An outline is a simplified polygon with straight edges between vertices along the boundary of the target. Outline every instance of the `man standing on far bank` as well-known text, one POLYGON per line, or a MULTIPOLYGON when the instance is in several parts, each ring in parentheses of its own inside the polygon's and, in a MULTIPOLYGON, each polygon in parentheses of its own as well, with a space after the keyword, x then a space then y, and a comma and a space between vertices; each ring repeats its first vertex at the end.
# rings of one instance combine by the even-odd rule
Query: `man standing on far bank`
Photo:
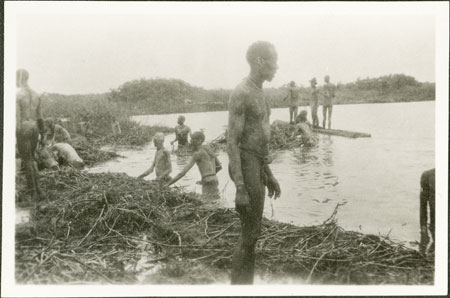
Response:
POLYGON ((325 83, 323 87, 323 93, 324 97, 323 106, 323 128, 325 129, 326 122, 327 118, 327 111, 328 113, 328 129, 331 129, 331 121, 333 109, 333 99, 335 96, 336 87, 334 84, 330 83, 330 78, 327 74, 324 78, 325 83))
POLYGON ((264 95, 262 87, 264 81, 272 81, 277 69, 277 54, 275 48, 271 43, 264 41, 257 41, 249 47, 246 57, 250 67, 250 74, 235 88, 230 97, 229 106, 229 117, 227 143, 229 159, 229 168, 230 176, 236 187, 235 205, 241 221, 241 234, 233 258, 231 284, 253 284, 255 257, 255 245, 260 233, 262 216, 264 207, 265 191, 267 185, 270 197, 278 198, 281 193, 278 182, 273 175, 269 167, 270 159, 268 155, 268 146, 270 139, 270 103, 264 95))

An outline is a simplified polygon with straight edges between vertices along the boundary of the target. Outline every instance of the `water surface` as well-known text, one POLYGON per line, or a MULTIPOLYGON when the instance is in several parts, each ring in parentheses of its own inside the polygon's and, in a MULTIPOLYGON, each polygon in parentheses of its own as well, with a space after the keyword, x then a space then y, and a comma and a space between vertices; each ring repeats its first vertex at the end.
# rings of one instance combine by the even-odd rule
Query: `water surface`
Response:
MULTIPOLYGON (((276 201, 266 198, 265 211, 266 217, 302 226, 320 224, 329 217, 337 204, 341 204, 337 216, 339 224, 346 229, 382 235, 389 234, 391 238, 408 242, 420 239, 419 228, 419 182, 422 171, 435 167, 435 131, 434 102, 416 102, 412 103, 341 105, 334 106, 333 117, 333 128, 370 133, 372 138, 351 139, 335 136, 319 135, 319 147, 309 149, 305 148, 277 152, 271 167, 281 186, 282 196, 276 201)), ((150 166, 155 152, 154 145, 150 144, 142 150, 137 150, 118 148, 119 154, 127 157, 100 165, 90 170, 92 172, 124 172, 131 176, 138 176, 150 166)), ((228 120, 228 112, 186 113, 186 123, 193 131, 204 129, 207 141, 215 138, 223 132, 228 120)), ((234 187, 227 173, 228 159, 226 153, 222 152, 218 155, 225 169, 218 174, 223 204, 230 207, 234 205, 234 187)), ((138 116, 134 119, 145 125, 160 125, 175 126, 178 114, 138 116)), ((201 192, 201 186, 194 184, 201 178, 196 166, 182 179, 175 185, 194 191, 201 192)), ((179 172, 187 162, 188 158, 172 155, 173 171, 172 176, 179 172)), ((271 121, 279 119, 284 120, 288 118, 287 109, 272 109, 271 121)), ((171 149, 170 141, 174 139, 174 135, 168 135, 165 142, 166 148, 171 149)), ((153 173, 145 179, 155 178, 153 173)))

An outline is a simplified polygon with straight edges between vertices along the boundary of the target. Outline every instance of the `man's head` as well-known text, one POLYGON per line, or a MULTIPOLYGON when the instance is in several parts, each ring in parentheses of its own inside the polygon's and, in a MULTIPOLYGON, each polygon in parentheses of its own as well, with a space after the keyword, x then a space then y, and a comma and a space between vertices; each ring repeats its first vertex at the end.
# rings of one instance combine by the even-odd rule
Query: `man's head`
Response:
POLYGON ((293 81, 290 82, 290 87, 295 87, 295 82, 293 81))
POLYGON ((162 148, 164 141, 165 136, 164 135, 162 132, 157 132, 153 137, 153 141, 156 148, 162 148))
POLYGON ((203 132, 199 131, 195 132, 194 132, 191 137, 191 142, 192 146, 196 148, 202 145, 205 139, 205 136, 203 132))
POLYGON ((315 77, 311 79, 310 82, 311 86, 314 87, 317 85, 317 81, 315 77))
POLYGON ((181 114, 178 118, 177 122, 179 125, 183 125, 185 121, 185 117, 182 115, 181 114))
POLYGON ((29 72, 24 69, 18 69, 16 72, 16 86, 19 87, 25 86, 28 84, 29 72))
POLYGON ((246 58, 249 64, 252 71, 260 75, 263 79, 267 81, 271 81, 275 75, 278 68, 277 61, 277 53, 274 45, 266 41, 258 41, 249 46, 247 51, 246 58))
POLYGON ((307 120, 307 112, 306 110, 302 110, 299 114, 296 120, 297 124, 298 123, 306 122, 307 120))
POLYGON ((329 83, 330 79, 329 75, 326 75, 324 78, 325 83, 329 83))

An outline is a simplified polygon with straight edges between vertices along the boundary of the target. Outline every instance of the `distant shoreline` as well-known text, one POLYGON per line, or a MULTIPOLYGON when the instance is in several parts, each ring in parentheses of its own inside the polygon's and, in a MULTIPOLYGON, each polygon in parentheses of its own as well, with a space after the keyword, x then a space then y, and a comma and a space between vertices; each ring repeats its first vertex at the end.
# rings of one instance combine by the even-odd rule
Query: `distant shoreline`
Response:
MULTIPOLYGON (((136 114, 132 116, 156 115, 166 115, 183 113, 186 114, 194 113, 209 112, 219 112, 228 111, 228 107, 223 109, 218 109, 206 110, 206 111, 201 109, 197 110, 191 110, 184 112, 171 111, 152 113, 148 113, 136 114)), ((422 102, 426 102, 435 101, 435 99, 430 99, 432 100, 425 100, 405 101, 385 102, 379 101, 381 102, 356 102, 336 103, 332 105, 352 105, 373 104, 384 104, 405 103, 422 102)), ((270 108, 275 109, 279 109, 288 108, 288 106, 273 106, 270 108)), ((308 107, 309 109, 309 105, 299 105, 299 107, 308 107)), ((323 105, 319 105, 320 108, 323 105)))
MULTIPOLYGON (((47 103, 52 109, 55 117, 70 117, 73 106, 77 106, 81 109, 85 106, 113 107, 128 115, 152 115, 176 113, 186 113, 224 111, 228 109, 228 103, 233 89, 209 89, 193 86, 183 80, 175 79, 141 79, 127 82, 107 93, 100 94, 74 95, 49 94, 46 98, 47 103)), ((337 88, 333 101, 334 105, 349 104, 359 104, 405 102, 435 101, 435 83, 418 82, 414 77, 401 74, 394 74, 375 78, 368 78, 345 84, 336 83, 337 88)), ((277 88, 264 88, 265 97, 271 102, 272 108, 288 108, 288 103, 284 100, 288 91, 287 83, 277 88)), ((300 106, 309 106, 309 101, 311 97, 311 87, 299 87, 300 106)), ((319 95, 319 105, 324 99, 319 95)), ((319 90, 323 87, 319 86, 319 90)))

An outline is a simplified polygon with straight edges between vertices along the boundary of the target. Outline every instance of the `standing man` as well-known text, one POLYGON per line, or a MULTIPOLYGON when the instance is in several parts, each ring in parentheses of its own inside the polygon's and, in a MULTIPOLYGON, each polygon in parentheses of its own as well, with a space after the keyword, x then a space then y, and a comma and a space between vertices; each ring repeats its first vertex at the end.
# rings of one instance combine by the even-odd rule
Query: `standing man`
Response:
POLYGON ((177 122, 178 124, 179 125, 175 127, 175 133, 176 139, 170 143, 172 145, 176 142, 178 142, 178 148, 186 147, 184 146, 188 145, 188 134, 190 138, 191 136, 191 130, 189 126, 185 125, 184 124, 185 120, 185 116, 180 115, 177 122))
POLYGON ((319 126, 318 109, 318 104, 319 106, 318 99, 318 91, 316 88, 317 82, 316 78, 312 78, 310 81, 311 87, 310 108, 311 106, 312 123, 313 127, 317 127, 319 126))
POLYGON ((299 102, 299 88, 296 86, 294 81, 291 81, 288 89, 288 93, 284 99, 282 100, 290 99, 288 100, 289 106, 290 124, 293 124, 295 120, 297 117, 299 102))
POLYGON ((279 197, 281 192, 278 182, 273 175, 269 167, 270 159, 268 155, 268 146, 270 139, 270 126, 269 119, 271 111, 270 104, 262 89, 263 81, 272 81, 277 69, 277 53, 274 46, 270 43, 265 41, 257 41, 249 47, 246 57, 250 67, 250 74, 235 88, 230 97, 229 106, 229 117, 227 143, 229 159, 229 168, 230 176, 236 187, 235 205, 241 221, 241 234, 233 258, 231 284, 253 284, 255 257, 255 245, 260 233, 262 216, 264 207, 265 191, 266 185, 269 192, 269 197, 279 197))
POLYGON ((324 98, 323 107, 323 128, 325 128, 326 121, 327 115, 327 110, 328 112, 328 129, 332 128, 331 127, 331 122, 333 106, 333 102, 332 101, 335 96, 335 93, 336 87, 334 84, 330 83, 330 78, 327 74, 324 78, 325 84, 323 87, 323 94, 324 98))
POLYGON ((28 86, 29 73, 24 69, 19 69, 16 73, 16 84, 17 88, 16 95, 16 132, 17 146, 22 163, 24 164, 28 190, 31 192, 33 200, 39 199, 43 197, 38 181, 39 176, 37 166, 35 159, 35 154, 39 142, 42 147, 45 147, 46 139, 45 125, 41 109, 41 99, 39 95, 28 86))

